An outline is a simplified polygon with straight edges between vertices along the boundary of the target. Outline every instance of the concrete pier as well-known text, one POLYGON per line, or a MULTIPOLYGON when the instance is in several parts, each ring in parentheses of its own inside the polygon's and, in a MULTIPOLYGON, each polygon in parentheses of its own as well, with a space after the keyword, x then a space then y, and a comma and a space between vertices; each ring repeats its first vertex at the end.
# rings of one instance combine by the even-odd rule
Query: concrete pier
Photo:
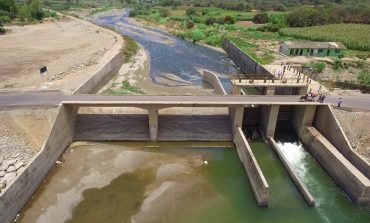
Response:
POLYGON ((150 109, 148 110, 149 122, 149 130, 150 140, 152 141, 156 141, 158 138, 158 109, 150 109))
POLYGON ((262 106, 261 114, 262 128, 264 132, 266 137, 274 137, 279 110, 280 105, 271 105, 269 106, 262 106))
POLYGON ((242 127, 243 122, 244 110, 244 106, 237 106, 229 108, 229 112, 231 120, 232 126, 233 136, 237 130, 238 127, 242 127))
POLYGON ((265 178, 249 145, 240 127, 238 127, 234 137, 234 141, 240 159, 248 176, 251 185, 256 199, 259 206, 268 206, 269 200, 269 186, 265 178))

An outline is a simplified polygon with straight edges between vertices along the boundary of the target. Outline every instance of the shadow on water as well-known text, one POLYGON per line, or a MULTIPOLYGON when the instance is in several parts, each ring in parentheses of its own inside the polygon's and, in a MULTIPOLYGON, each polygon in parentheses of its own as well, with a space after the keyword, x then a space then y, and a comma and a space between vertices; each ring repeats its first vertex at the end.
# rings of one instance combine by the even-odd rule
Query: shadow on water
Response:
POLYGON ((303 145, 302 145, 294 131, 290 129, 279 129, 275 135, 276 143, 277 141, 279 147, 297 172, 299 176, 306 185, 316 201, 316 206, 312 209, 315 215, 320 216, 320 222, 353 222, 355 223, 370 222, 370 205, 364 205, 362 206, 354 204, 323 168, 314 158, 311 154, 306 151, 303 145))
POLYGON ((123 10, 122 15, 105 16, 98 17, 95 22, 107 26, 113 27, 120 31, 122 34, 130 36, 143 46, 149 54, 150 60, 150 76, 154 82, 156 82, 156 78, 166 74, 173 74, 187 81, 192 82, 197 85, 202 85, 202 75, 199 70, 208 70, 212 72, 220 74, 221 81, 227 90, 231 90, 231 85, 228 76, 237 72, 237 68, 227 55, 216 50, 180 39, 164 31, 154 28, 148 27, 129 21, 128 13, 123 10))

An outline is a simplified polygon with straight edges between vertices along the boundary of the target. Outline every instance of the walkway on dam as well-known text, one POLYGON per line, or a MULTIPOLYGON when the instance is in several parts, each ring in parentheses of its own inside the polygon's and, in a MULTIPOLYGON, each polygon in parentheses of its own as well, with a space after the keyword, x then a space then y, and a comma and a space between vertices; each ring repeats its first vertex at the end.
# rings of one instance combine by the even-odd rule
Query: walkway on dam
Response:
MULTIPOLYGON (((58 91, 35 91, 31 92, 18 92, 0 93, 0 106, 4 107, 19 106, 55 106, 59 104, 63 101, 83 101, 87 102, 98 101, 109 101, 118 102, 116 101, 139 103, 147 102, 176 104, 174 103, 184 103, 195 104, 199 103, 204 104, 241 104, 247 102, 251 104, 269 103, 273 104, 276 103, 281 104, 288 103, 286 104, 298 103, 299 96, 295 95, 290 96, 263 96, 265 95, 257 96, 196 96, 153 96, 145 95, 113 96, 91 95, 73 95, 58 91)), ((335 96, 330 95, 326 97, 325 102, 336 105, 340 97, 344 98, 343 99, 342 107, 346 107, 370 110, 370 97, 366 96, 335 96)))

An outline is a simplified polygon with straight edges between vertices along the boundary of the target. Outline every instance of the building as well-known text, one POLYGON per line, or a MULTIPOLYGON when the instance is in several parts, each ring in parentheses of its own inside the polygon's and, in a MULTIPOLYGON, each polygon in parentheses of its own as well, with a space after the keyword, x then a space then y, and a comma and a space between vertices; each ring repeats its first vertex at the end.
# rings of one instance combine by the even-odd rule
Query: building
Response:
POLYGON ((343 55, 343 54, 342 50, 347 48, 341 43, 337 42, 322 42, 300 41, 284 41, 286 42, 281 42, 280 45, 279 51, 284 54, 290 56, 334 56, 334 57, 338 56, 343 55))

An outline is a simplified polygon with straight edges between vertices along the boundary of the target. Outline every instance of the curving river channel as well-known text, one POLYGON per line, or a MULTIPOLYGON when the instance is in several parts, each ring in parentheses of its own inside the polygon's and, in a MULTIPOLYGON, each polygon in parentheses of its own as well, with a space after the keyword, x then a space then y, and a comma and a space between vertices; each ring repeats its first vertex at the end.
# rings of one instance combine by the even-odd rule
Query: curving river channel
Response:
POLYGON ((166 84, 159 81, 159 77, 170 78, 173 76, 185 82, 190 82, 195 85, 202 86, 203 82, 202 73, 204 69, 216 73, 220 78, 225 88, 230 89, 230 82, 227 76, 238 72, 237 68, 230 58, 224 53, 214 49, 197 44, 192 43, 174 36, 165 31, 155 28, 144 26, 129 19, 127 11, 122 11, 122 14, 106 15, 97 17, 94 22, 101 25, 112 27, 118 30, 123 34, 129 36, 142 45, 149 56, 150 66, 149 74, 153 82, 162 85, 166 84))

